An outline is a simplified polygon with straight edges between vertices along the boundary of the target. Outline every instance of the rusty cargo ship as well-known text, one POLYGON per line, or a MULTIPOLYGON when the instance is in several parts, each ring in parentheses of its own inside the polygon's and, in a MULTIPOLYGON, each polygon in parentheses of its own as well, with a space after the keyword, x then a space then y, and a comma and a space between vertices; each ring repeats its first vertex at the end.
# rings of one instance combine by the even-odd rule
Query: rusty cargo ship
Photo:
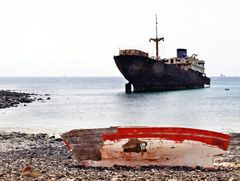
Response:
POLYGON ((113 57, 119 70, 122 74, 129 82, 125 85, 125 89, 127 93, 132 92, 132 86, 134 92, 143 92, 154 91, 171 90, 188 89, 199 88, 203 88, 207 85, 210 85, 210 78, 206 77, 204 65, 206 63, 202 60, 198 59, 196 54, 189 56, 187 54, 187 49, 177 49, 177 57, 167 58, 160 58, 159 53, 158 47, 160 41, 164 41, 164 37, 158 37, 157 28, 157 17, 156 20, 156 37, 149 40, 150 41, 154 41, 156 45, 156 56, 150 58, 149 54, 143 51, 135 49, 131 49, 119 50, 119 55, 113 57))

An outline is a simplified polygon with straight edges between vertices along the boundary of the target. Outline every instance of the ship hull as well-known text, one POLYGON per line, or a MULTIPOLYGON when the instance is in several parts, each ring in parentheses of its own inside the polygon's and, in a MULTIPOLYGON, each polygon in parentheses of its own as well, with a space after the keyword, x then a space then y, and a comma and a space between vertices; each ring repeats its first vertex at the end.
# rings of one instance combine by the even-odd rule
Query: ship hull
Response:
POLYGON ((124 55, 114 56, 115 62, 118 68, 123 75, 129 82, 129 83, 133 85, 134 91, 135 92, 159 91, 168 90, 190 89, 197 88, 202 88, 206 85, 210 85, 210 78, 204 76, 197 72, 184 70, 179 68, 175 65, 167 64, 161 61, 159 61, 149 58, 140 56, 124 55))
POLYGON ((194 167, 198 166, 207 167, 214 167, 213 159, 215 155, 224 154, 228 147, 230 139, 229 135, 211 131, 189 128, 167 127, 109 127, 111 128, 85 129, 73 130, 63 134, 61 136, 70 151, 76 160, 78 160, 80 165, 87 166, 95 166, 112 167, 113 165, 134 166, 147 166, 151 165, 168 166, 185 166, 194 167))

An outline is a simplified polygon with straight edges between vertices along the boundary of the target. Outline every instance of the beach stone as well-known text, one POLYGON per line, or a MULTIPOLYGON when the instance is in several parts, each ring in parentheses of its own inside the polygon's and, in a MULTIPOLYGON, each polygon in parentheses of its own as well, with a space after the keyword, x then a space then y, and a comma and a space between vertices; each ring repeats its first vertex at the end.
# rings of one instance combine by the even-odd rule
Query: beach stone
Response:
POLYGON ((114 177, 110 180, 113 181, 119 181, 120 179, 116 177, 114 177))
MULTIPOLYGON (((237 163, 232 162, 232 166, 224 166, 216 167, 213 169, 200 168, 178 167, 151 166, 141 167, 131 167, 117 166, 108 168, 102 167, 97 168, 80 166, 76 160, 71 157, 71 155, 62 141, 54 141, 55 138, 45 134, 25 134, 17 132, 8 133, 0 132, 0 144, 5 144, 1 147, 0 156, 0 180, 23 180, 30 181, 34 180, 43 181, 52 179, 60 181, 71 180, 127 180, 175 180, 179 181, 206 180, 236 180, 236 181, 240 180, 240 168, 234 167, 237 163), (32 141, 28 138, 35 139, 32 141), (17 147, 21 149, 13 149, 17 147)), ((238 154, 238 146, 240 143, 240 139, 236 139, 234 144, 230 143, 229 152, 227 155, 223 155, 220 160, 228 160, 230 155, 232 160, 232 155, 238 154)))
POLYGON ((62 142, 63 140, 61 138, 57 138, 53 140, 57 142, 62 142))
POLYGON ((21 172, 22 174, 22 176, 24 176, 36 178, 40 176, 41 174, 39 172, 32 170, 34 169, 30 166, 27 166, 23 168, 21 172))

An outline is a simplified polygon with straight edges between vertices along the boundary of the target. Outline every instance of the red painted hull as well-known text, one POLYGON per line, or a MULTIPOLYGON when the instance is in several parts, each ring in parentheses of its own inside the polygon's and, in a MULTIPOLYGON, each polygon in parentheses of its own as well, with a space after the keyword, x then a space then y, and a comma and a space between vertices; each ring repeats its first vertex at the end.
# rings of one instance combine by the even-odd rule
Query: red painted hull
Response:
POLYGON ((213 163, 212 160, 215 155, 223 154, 228 147, 230 139, 229 135, 211 131, 188 128, 166 127, 110 127, 112 128, 90 129, 83 129, 70 131, 61 135, 65 143, 75 158, 79 161, 81 165, 92 166, 104 166, 123 165, 130 166, 153 165, 184 166, 189 166, 193 167, 198 166, 209 167, 213 167, 213 163))

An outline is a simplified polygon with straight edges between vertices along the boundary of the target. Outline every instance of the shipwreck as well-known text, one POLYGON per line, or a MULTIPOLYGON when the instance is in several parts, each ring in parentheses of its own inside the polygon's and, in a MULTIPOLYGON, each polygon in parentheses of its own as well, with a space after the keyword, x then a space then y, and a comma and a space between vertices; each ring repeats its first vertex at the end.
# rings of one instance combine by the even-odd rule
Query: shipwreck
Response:
POLYGON ((164 41, 164 37, 158 37, 158 32, 157 27, 158 23, 156 18, 156 37, 149 40, 155 42, 156 46, 156 56, 150 57, 148 53, 140 50, 134 49, 129 49, 119 50, 119 54, 113 57, 117 67, 124 77, 128 82, 125 86, 126 93, 135 92, 143 92, 158 91, 175 90, 186 89, 203 88, 206 86, 210 86, 210 78, 207 77, 205 71, 205 61, 197 58, 197 53, 190 56, 187 55, 187 49, 183 48, 177 49, 177 56, 169 58, 161 58, 159 54, 159 42, 164 41))
POLYGON ((214 167, 213 158, 218 155, 223 154, 228 147, 230 139, 229 135, 217 132, 205 130, 189 128, 169 127, 109 127, 111 128, 88 129, 79 129, 70 131, 61 135, 62 139, 75 159, 78 160, 80 165, 87 166, 91 166, 100 167, 98 166, 111 167, 114 165, 133 166, 147 166, 151 165, 170 166, 183 166, 194 167, 198 166, 207 167, 214 167))

